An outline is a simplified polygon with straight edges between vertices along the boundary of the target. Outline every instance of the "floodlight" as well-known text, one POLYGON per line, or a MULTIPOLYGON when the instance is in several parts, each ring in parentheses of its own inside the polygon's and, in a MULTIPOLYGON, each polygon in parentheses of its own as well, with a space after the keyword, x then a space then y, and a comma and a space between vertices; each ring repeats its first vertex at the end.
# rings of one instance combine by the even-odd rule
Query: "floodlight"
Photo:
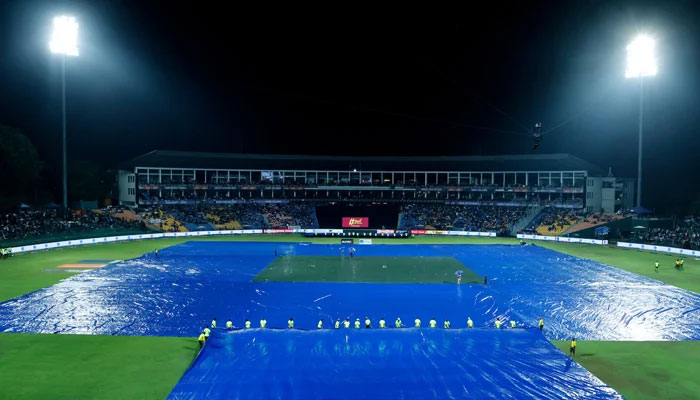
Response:
POLYGON ((53 31, 51 40, 49 46, 51 52, 71 56, 79 56, 79 51, 77 46, 78 30, 78 24, 75 17, 67 16, 59 16, 54 18, 53 23, 53 31))
POLYGON ((656 58, 654 53, 655 47, 655 42, 653 38, 647 35, 638 35, 627 47, 627 68, 625 74, 625 78, 639 78, 647 76, 655 76, 657 73, 657 67, 656 58))

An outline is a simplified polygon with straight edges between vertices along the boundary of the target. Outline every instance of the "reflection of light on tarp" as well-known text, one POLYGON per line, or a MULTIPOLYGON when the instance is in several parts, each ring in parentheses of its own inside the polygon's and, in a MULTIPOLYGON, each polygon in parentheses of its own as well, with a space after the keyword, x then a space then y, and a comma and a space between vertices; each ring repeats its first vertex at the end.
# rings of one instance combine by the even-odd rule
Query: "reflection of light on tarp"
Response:
MULTIPOLYGON (((383 318, 391 324, 398 316, 404 321, 450 319, 453 328, 465 328, 467 317, 471 317, 476 327, 492 329, 496 317, 521 322, 526 326, 536 326, 539 315, 545 319, 545 336, 550 339, 631 340, 700 340, 700 295, 625 271, 569 256, 536 246, 479 245, 375 245, 362 247, 365 256, 454 257, 479 275, 488 274, 490 284, 386 284, 255 282, 250 281, 275 259, 274 250, 282 247, 277 243, 213 242, 191 242, 162 250, 158 259, 152 253, 138 259, 116 263, 72 277, 52 286, 0 304, 0 332, 67 333, 181 336, 195 337, 214 316, 223 321, 230 319, 239 327, 246 318, 254 322, 265 316, 271 328, 283 328, 292 316, 297 328, 315 330, 320 318, 328 328, 337 319, 369 317, 373 322, 383 318)), ((284 244, 284 253, 293 252, 300 256, 339 256, 339 245, 314 245, 284 244)), ((400 273, 396 267, 388 267, 381 273, 400 273)))
POLYGON ((302 331, 296 330, 251 330, 232 332, 215 332, 196 360, 170 394, 169 399, 229 398, 244 399, 274 398, 287 399, 392 399, 465 398, 562 399, 566 398, 611 399, 621 398, 616 392, 558 350, 545 339, 536 328, 511 330, 461 329, 406 329, 378 329, 302 331), (266 357, 261 356, 258 348, 249 346, 253 341, 259 346, 264 343, 268 352, 266 357))

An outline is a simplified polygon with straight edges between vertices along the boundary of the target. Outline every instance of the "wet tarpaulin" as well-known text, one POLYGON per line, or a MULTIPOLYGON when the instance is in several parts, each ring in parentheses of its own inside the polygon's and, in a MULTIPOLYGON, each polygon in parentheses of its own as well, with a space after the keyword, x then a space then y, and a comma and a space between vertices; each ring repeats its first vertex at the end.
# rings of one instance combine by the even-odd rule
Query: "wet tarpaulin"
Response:
POLYGON ((242 331, 224 332, 217 329, 196 360, 170 394, 172 400, 197 399, 413 399, 621 399, 617 393, 549 343, 537 329, 492 330, 478 329, 449 330, 424 328, 416 329, 363 329, 328 329, 317 331, 255 329, 242 331))
POLYGON ((496 318, 516 320, 520 326, 536 326, 539 316, 545 317, 545 336, 550 339, 631 340, 700 340, 700 295, 606 265, 565 255, 536 246, 476 245, 374 245, 357 247, 357 256, 454 257, 479 275, 489 274, 489 285, 278 282, 250 282, 254 277, 275 259, 275 250, 284 255, 340 255, 340 245, 315 245, 295 243, 190 242, 163 250, 158 258, 152 255, 114 264, 69 278, 55 285, 0 304, 0 332, 194 336, 216 316, 221 326, 229 317, 238 328, 249 318, 255 326, 260 318, 266 318, 270 327, 286 327, 287 318, 294 317, 297 328, 314 329, 321 318, 327 326, 337 319, 369 317, 375 325, 381 317, 390 323, 398 316, 406 323, 418 318, 424 321, 450 319, 454 328, 466 326, 467 317, 471 317, 476 327, 492 328, 496 318))

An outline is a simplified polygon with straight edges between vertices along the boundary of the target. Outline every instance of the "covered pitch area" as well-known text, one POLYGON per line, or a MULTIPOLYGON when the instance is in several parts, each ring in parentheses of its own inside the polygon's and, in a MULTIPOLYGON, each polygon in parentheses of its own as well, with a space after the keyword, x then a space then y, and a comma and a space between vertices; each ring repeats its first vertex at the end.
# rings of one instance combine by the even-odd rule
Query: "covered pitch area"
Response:
MULTIPOLYGON (((352 259, 342 244, 315 244, 300 238, 290 242, 187 242, 161 251, 159 257, 151 254, 76 275, 57 284, 0 304, 0 331, 9 332, 194 337, 215 316, 221 327, 228 317, 240 328, 246 318, 256 323, 263 316, 272 330, 229 333, 209 343, 171 396, 186 396, 197 385, 266 396, 230 380, 216 380, 216 370, 201 370, 219 364, 224 371, 232 368, 215 360, 234 354, 261 374, 282 374, 275 389, 292 397, 306 397, 309 392, 299 392, 300 376, 313 376, 313 371, 339 369, 336 382, 325 379, 328 390, 339 389, 370 363, 386 371, 391 363, 399 363, 408 376, 437 375, 441 396, 451 392, 463 397, 491 389, 475 384, 478 377, 475 360, 500 367, 503 382, 523 380, 521 387, 527 390, 519 362, 533 365, 529 375, 559 377, 541 381, 540 388, 556 399, 563 389, 591 397, 616 396, 607 386, 557 352, 545 339, 634 340, 697 340, 700 336, 700 295, 609 266, 556 252, 539 246, 430 244, 357 246, 352 259), (374 328, 336 334, 315 329, 320 318, 328 328, 338 318, 362 319, 370 317, 374 328), (381 317, 391 326, 398 316, 410 327, 417 316, 425 324, 420 330, 388 328, 382 332, 375 327, 381 317), (451 333, 424 327, 431 318, 452 321, 451 333), (517 329, 493 329, 495 318, 517 321, 517 329), (533 328, 541 315, 547 321, 544 334, 533 328), (464 270, 463 284, 457 286, 453 269, 464 270), (285 329, 290 316, 297 322, 293 333, 285 329), (466 330, 466 317, 474 319, 475 329, 466 330), (260 345, 271 352, 261 358, 260 345), (486 273, 489 278, 488 286, 479 280, 486 273), (409 273, 422 277, 408 282, 409 273), (462 347, 471 342, 473 354, 462 347), (467 352, 468 358, 450 356, 467 352), (286 363, 298 357, 298 363, 286 363)), ((417 395, 432 386, 412 390, 417 395)), ((507 390, 496 395, 507 398, 507 390)), ((269 385, 255 390, 271 390, 269 385)))

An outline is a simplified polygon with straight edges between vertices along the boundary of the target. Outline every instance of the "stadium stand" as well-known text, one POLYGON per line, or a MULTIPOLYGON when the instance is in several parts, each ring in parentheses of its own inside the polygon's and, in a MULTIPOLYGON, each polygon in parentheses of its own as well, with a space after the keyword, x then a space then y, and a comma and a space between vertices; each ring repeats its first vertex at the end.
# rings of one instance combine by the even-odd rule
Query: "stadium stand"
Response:
POLYGON ((399 229, 427 229, 450 230, 479 231, 494 231, 500 234, 505 234, 510 226, 519 221, 525 214, 527 208, 515 206, 466 206, 428 203, 426 204, 410 204, 403 207, 400 221, 399 229))
POLYGON ((674 221, 673 228, 666 229, 662 228, 655 228, 638 231, 632 239, 633 242, 651 244, 696 250, 700 250, 700 217, 696 216, 691 216, 674 221))

